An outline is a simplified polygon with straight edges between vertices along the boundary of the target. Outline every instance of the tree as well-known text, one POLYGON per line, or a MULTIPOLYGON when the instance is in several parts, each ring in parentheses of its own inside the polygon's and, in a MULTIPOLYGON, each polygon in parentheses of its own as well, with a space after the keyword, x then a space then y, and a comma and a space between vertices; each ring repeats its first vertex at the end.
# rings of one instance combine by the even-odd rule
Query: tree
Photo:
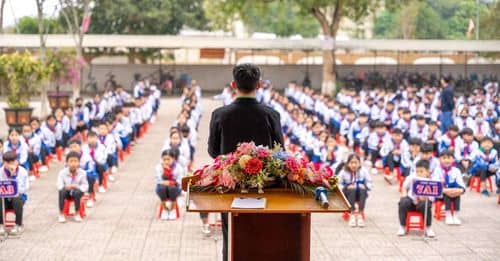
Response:
MULTIPOLYGON (((298 13, 314 17, 320 25, 321 31, 327 41, 332 41, 331 48, 327 48, 323 52, 323 80, 321 89, 322 93, 329 94, 333 94, 336 88, 335 61, 335 56, 334 41, 342 18, 346 17, 354 21, 358 21, 374 10, 378 6, 380 1, 363 0, 281 0, 286 5, 298 5, 298 13)), ((247 10, 251 10, 255 5, 261 5, 265 6, 261 15, 265 16, 270 4, 276 1, 264 0, 247 1, 243 0, 212 0, 212 5, 217 7, 213 9, 220 11, 220 15, 216 17, 216 22, 233 21, 235 18, 247 16, 247 10)), ((405 0, 392 0, 397 2, 401 2, 405 0)))
POLYGON ((7 0, 0 0, 0 33, 3 33, 3 19, 4 9, 6 1, 7 0))
POLYGON ((399 28, 395 25, 397 25, 396 20, 398 16, 399 12, 395 12, 386 10, 385 9, 377 19, 375 19, 374 30, 374 36, 377 38, 397 38, 398 36, 398 30, 399 28))
MULTIPOLYGON (((39 30, 39 21, 38 17, 25 16, 19 19, 16 29, 16 32, 20 34, 38 34, 39 30)), ((60 26, 59 21, 55 18, 43 18, 43 22, 46 33, 50 34, 59 33, 64 33, 63 28, 60 26)))
MULTIPOLYGON (((75 67, 79 67, 84 64, 83 53, 83 49, 82 45, 84 37, 85 32, 83 24, 83 20, 90 17, 91 5, 91 0, 58 0, 61 8, 60 12, 62 15, 66 24, 69 33, 73 35, 73 38, 75 42, 75 48, 77 56, 77 61, 82 64, 75 64, 75 67)), ((73 86, 73 97, 76 98, 80 96, 80 84, 78 80, 73 86)))
POLYGON ((480 39, 486 39, 491 40, 496 39, 496 40, 500 39, 500 16, 497 14, 500 14, 500 1, 497 1, 496 3, 488 14, 481 16, 482 17, 483 17, 480 23, 480 39))

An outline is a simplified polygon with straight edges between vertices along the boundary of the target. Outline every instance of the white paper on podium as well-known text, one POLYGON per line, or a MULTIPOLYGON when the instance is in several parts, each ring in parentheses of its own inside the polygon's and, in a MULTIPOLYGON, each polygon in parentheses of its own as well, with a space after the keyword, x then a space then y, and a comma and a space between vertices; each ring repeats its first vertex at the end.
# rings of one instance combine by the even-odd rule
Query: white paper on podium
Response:
POLYGON ((231 208, 242 209, 265 209, 266 205, 266 198, 256 198, 236 197, 238 198, 234 198, 232 203, 231 208))

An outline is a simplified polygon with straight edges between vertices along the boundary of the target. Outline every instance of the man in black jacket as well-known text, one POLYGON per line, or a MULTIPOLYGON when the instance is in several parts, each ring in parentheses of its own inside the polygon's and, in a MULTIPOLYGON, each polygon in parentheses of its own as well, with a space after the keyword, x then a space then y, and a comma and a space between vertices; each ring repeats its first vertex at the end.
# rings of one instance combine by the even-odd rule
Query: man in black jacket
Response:
POLYGON ((441 84, 443 88, 441 94, 440 98, 441 106, 441 114, 440 118, 441 124, 441 130, 444 134, 453 123, 453 111, 455 106, 454 99, 454 91, 453 86, 450 85, 451 77, 449 76, 443 76, 441 79, 441 84))
MULTIPOLYGON (((251 64, 241 64, 234 67, 233 72, 233 80, 230 86, 237 91, 237 98, 232 104, 216 109, 212 114, 210 125, 210 131, 208 143, 208 153, 214 158, 222 154, 234 152, 239 143, 248 142, 252 141, 257 145, 267 146, 271 148, 276 144, 283 146, 283 136, 281 130, 280 115, 271 108, 258 103, 255 97, 257 88, 260 88, 260 72, 259 68, 251 64)), ((227 213, 222 213, 223 237, 223 260, 226 261, 228 257, 228 217, 227 213)))

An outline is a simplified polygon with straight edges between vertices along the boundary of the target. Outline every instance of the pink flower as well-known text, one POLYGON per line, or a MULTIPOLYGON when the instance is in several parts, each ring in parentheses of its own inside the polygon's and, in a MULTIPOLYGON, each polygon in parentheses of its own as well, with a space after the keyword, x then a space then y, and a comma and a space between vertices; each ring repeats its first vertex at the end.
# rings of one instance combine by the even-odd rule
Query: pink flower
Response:
POLYGON ((224 170, 223 170, 220 181, 221 181, 222 185, 228 188, 234 189, 236 185, 236 183, 230 172, 226 169, 224 170))
POLYGON ((268 149, 264 147, 259 147, 258 149, 257 147, 256 153, 257 157, 262 158, 268 158, 270 155, 270 153, 268 149))
POLYGON ((245 143, 241 143, 237 149, 237 152, 235 152, 239 155, 247 155, 252 153, 252 152, 255 148, 255 143, 253 142, 249 142, 245 143))
POLYGON ((294 173, 299 171, 300 167, 300 166, 296 159, 292 157, 289 157, 285 162, 285 164, 288 169, 289 170, 294 173))

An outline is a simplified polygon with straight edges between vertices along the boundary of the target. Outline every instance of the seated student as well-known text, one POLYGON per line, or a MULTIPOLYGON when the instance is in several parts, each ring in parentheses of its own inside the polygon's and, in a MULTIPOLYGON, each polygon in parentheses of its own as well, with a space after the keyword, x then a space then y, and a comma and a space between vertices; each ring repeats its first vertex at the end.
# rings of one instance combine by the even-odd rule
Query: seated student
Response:
POLYGON ((459 117, 456 117, 454 120, 455 125, 456 125, 462 130, 466 128, 470 128, 474 126, 474 122, 470 116, 469 115, 469 111, 467 108, 463 107, 460 111, 459 109, 459 117))
POLYGON ((438 154, 438 142, 442 135, 441 131, 439 129, 438 123, 435 121, 430 121, 428 125, 428 131, 426 136, 424 140, 425 142, 433 145, 434 151, 436 154, 437 156, 438 154))
POLYGON ((59 108, 58 107, 55 111, 54 115, 56 119, 58 125, 62 126, 61 127, 61 131, 62 135, 60 147, 61 145, 63 148, 67 148, 68 142, 70 138, 69 130, 71 123, 69 119, 64 113, 63 109, 59 108))
POLYGON ((375 164, 378 158, 379 160, 380 156, 380 150, 385 142, 389 141, 391 138, 389 134, 387 133, 385 124, 382 122, 376 122, 374 131, 372 131, 368 137, 367 143, 368 143, 369 156, 371 160, 372 166, 372 168, 375 168, 375 164))
POLYGON ((365 143, 366 139, 369 135, 368 116, 367 114, 363 113, 361 113, 358 118, 351 126, 348 133, 347 138, 349 145, 352 149, 356 150, 356 148, 360 148, 365 143))
POLYGON ((402 175, 407 178, 410 174, 414 174, 416 164, 420 158, 420 154, 422 145, 422 141, 417 138, 413 138, 415 139, 410 139, 409 144, 409 153, 405 154, 402 154, 401 164, 402 166, 402 175))
POLYGON ((191 158, 190 154, 190 150, 188 146, 185 144, 183 144, 181 135, 176 127, 172 127, 170 131, 170 134, 169 139, 166 140, 163 146, 162 151, 168 149, 175 148, 179 150, 179 154, 177 160, 176 158, 177 163, 186 169, 187 169, 188 166, 190 161, 188 160, 191 158))
POLYGON ((75 100, 75 105, 73 110, 72 121, 72 129, 74 130, 74 134, 81 134, 88 129, 90 121, 89 116, 89 111, 88 107, 83 105, 83 98, 79 97, 75 100))
POLYGON ((429 165, 431 170, 433 170, 438 167, 439 167, 439 159, 434 156, 434 153, 432 144, 426 143, 422 143, 420 151, 420 154, 417 160, 425 160, 429 161, 429 165))
POLYGON ((176 164, 179 151, 175 148, 171 148, 163 151, 161 155, 161 163, 157 165, 155 169, 156 185, 156 193, 160 199, 166 210, 162 212, 161 219, 168 220, 166 219, 175 220, 176 218, 176 213, 175 208, 177 198, 180 193, 180 188, 181 180, 184 175, 184 169, 176 164))
MULTIPOLYGON (((70 198, 74 200, 75 213, 79 213, 80 203, 85 191, 87 191, 89 186, 87 178, 87 175, 84 170, 80 169, 80 155, 76 152, 69 152, 66 157, 66 167, 60 171, 58 175, 57 188, 59 192, 59 208, 60 214, 57 222, 64 223, 66 220, 64 213, 63 214, 65 200, 70 198)), ((81 222, 82 218, 79 214, 75 214, 74 220, 77 222, 81 222)))
MULTIPOLYGON (((425 215, 425 201, 428 200, 433 201, 433 198, 416 196, 413 190, 413 184, 415 180, 431 180, 431 175, 429 167, 429 162, 425 160, 421 160, 416 163, 416 170, 414 174, 406 178, 404 182, 398 209, 400 225, 399 229, 397 233, 398 236, 404 236, 406 233, 405 225, 406 227, 406 220, 408 212, 413 211, 418 211, 423 215, 421 216, 425 215)), ((428 237, 435 237, 435 234, 431 227, 432 223, 432 206, 431 202, 428 202, 427 207, 427 212, 425 234, 428 237)))
MULTIPOLYGON (((94 192, 94 184, 96 183, 98 176, 96 171, 96 167, 94 161, 88 152, 83 153, 80 140, 73 140, 69 142, 69 151, 78 153, 80 156, 80 168, 86 172, 88 183, 89 184, 88 191, 89 195, 92 195, 94 192)), ((88 200, 86 205, 90 208, 93 207, 94 200, 88 200)))
POLYGON ((20 166, 23 166, 25 169, 29 169, 28 154, 29 149, 25 142, 21 139, 20 134, 15 128, 11 128, 8 133, 8 137, 4 144, 3 151, 5 154, 6 152, 13 151, 17 156, 17 160, 20 166))
MULTIPOLYGON (((0 181, 4 181, 13 180, 17 181, 18 196, 11 198, 6 198, 0 201, 0 209, 3 209, 3 207, 6 209, 13 209, 15 213, 15 226, 10 232, 10 234, 14 235, 22 233, 23 213, 23 209, 25 201, 27 197, 26 194, 29 187, 28 174, 25 168, 19 165, 16 153, 13 151, 3 153, 2 157, 4 165, 0 169, 0 181), (3 206, 2 207, 2 202, 5 202, 5 206, 3 206)), ((0 215, 0 236, 5 234, 3 215, 0 215)))
POLYGON ((380 120, 384 122, 384 123, 388 129, 391 129, 396 122, 397 118, 398 120, 397 111, 393 108, 395 108, 395 106, 394 102, 390 101, 388 101, 386 105, 384 110, 381 113, 380 120))
POLYGON ((119 115, 114 113, 119 112, 121 115, 121 110, 119 107, 118 110, 113 112, 109 117, 108 121, 106 122, 108 129, 108 133, 114 138, 115 144, 115 148, 114 152, 112 156, 111 169, 111 173, 113 174, 117 173, 119 165, 118 155, 119 151, 124 148, 123 142, 126 142, 128 146, 128 140, 127 140, 125 131, 119 120, 119 115))
POLYGON ((475 122, 472 128, 474 132, 474 137, 477 141, 481 141, 484 137, 491 137, 491 132, 490 125, 485 119, 484 121, 484 116, 482 111, 478 111, 476 114, 475 118, 475 122))
MULTIPOLYGON (((25 124, 22 129, 23 138, 25 142, 28 146, 28 170, 33 171, 34 171, 34 165, 39 162, 41 150, 42 142, 39 136, 34 134, 32 131, 31 125, 27 124, 25 124)), ((30 173, 30 179, 33 180, 35 179, 33 173, 30 173)))
POLYGON ((401 118, 398 121, 396 125, 397 128, 401 129, 404 134, 404 138, 407 139, 409 138, 411 125, 411 113, 409 109, 406 108, 402 110, 402 114, 401 118))
POLYGON ((108 167, 106 163, 107 159, 107 154, 105 146, 100 143, 96 133, 90 130, 87 136, 87 144, 82 145, 82 153, 90 155, 95 165, 96 170, 98 177, 99 185, 98 192, 101 193, 107 192, 103 186, 103 182, 104 174, 107 170, 108 167))
MULTIPOLYGON (((392 132, 392 138, 385 141, 383 145, 380 150, 380 155, 383 159, 384 169, 385 167, 389 168, 389 174, 384 176, 385 180, 390 184, 392 184, 393 177, 397 177, 396 167, 401 169, 402 165, 402 158, 407 156, 410 152, 408 143, 403 138, 403 133, 399 128, 395 128, 392 132)), ((401 176, 403 173, 401 170, 401 176)))
POLYGON ((411 121, 411 124, 409 132, 410 134, 410 138, 418 138, 422 140, 426 140, 427 139, 428 127, 426 123, 425 118, 423 115, 417 115, 414 120, 411 121))
POLYGON ((454 166, 454 153, 452 150, 448 150, 441 153, 439 160, 441 165, 433 170, 433 179, 441 181, 443 184, 443 200, 445 204, 446 217, 445 222, 448 225, 460 225, 461 223, 459 218, 460 204, 460 196, 466 191, 464 182, 460 170, 454 166), (452 203, 454 211, 452 214, 451 207, 452 203))
POLYGON ((486 196, 489 196, 489 192, 486 185, 486 179, 490 178, 490 176, 494 176, 497 171, 498 152, 493 147, 494 145, 492 139, 488 137, 484 137, 481 141, 479 150, 477 151, 470 171, 473 176, 480 176, 482 190, 481 193, 486 196))
POLYGON ((48 171, 47 160, 47 156, 51 153, 49 147, 46 143, 47 138, 44 136, 49 135, 43 130, 42 130, 40 121, 38 117, 33 117, 30 119, 30 123, 33 133, 37 136, 38 136, 41 141, 41 147, 39 157, 40 162, 41 161, 42 165, 39 169, 40 172, 44 172, 48 171))
MULTIPOLYGON (((114 170, 112 168, 115 164, 113 159, 114 155, 117 150, 117 147, 115 137, 111 134, 109 133, 109 129, 107 124, 105 121, 101 121, 98 125, 98 139, 100 144, 104 146, 106 153, 107 157, 106 164, 107 162, 107 166, 110 170, 114 170)), ((114 181, 114 176, 112 175, 116 173, 116 167, 114 168, 115 172, 111 171, 109 176, 108 176, 110 181, 114 181)))
POLYGON ((123 135, 125 136, 122 141, 123 147, 125 149, 130 149, 131 141, 132 143, 134 133, 133 126, 131 119, 129 107, 126 103, 122 108, 121 106, 120 118, 119 122, 123 127, 123 135))
MULTIPOLYGON (((469 128, 466 128, 461 131, 460 137, 457 142, 455 149, 455 159, 457 163, 457 167, 465 174, 470 175, 470 169, 471 165, 477 154, 479 147, 476 141, 474 141, 473 130, 469 128)), ((468 176, 467 179, 468 181, 468 176)))
POLYGON ((321 150, 321 162, 328 164, 335 173, 338 174, 344 165, 349 151, 345 146, 337 145, 337 141, 334 136, 331 135, 326 138, 325 146, 321 150))
POLYGON ((182 136, 182 142, 181 146, 188 147, 190 148, 190 159, 188 159, 192 162, 194 159, 195 150, 195 146, 192 145, 192 141, 190 138, 190 133, 191 131, 188 125, 184 125, 180 127, 180 131, 182 136))
POLYGON ((55 148, 59 146, 62 146, 62 135, 63 131, 62 129, 62 125, 57 122, 55 117, 54 115, 50 115, 48 116, 47 117, 46 122, 43 123, 40 128, 43 134, 42 135, 42 139, 48 148, 51 154, 55 153, 55 148))
POLYGON ((340 124, 340 135, 344 136, 347 140, 349 131, 355 120, 356 116, 355 112, 351 110, 349 110, 347 114, 347 116, 340 124))
POLYGON ((357 226, 364 227, 364 212, 366 199, 368 196, 368 191, 372 189, 373 185, 369 172, 361 167, 361 161, 359 156, 355 154, 349 155, 343 168, 338 175, 340 187, 351 205, 351 214, 349 222, 349 226, 353 227, 357 226), (355 203, 359 201, 359 217, 355 213, 355 203))
POLYGON ((439 153, 449 149, 454 150, 458 141, 459 137, 458 136, 459 132, 459 128, 455 125, 451 125, 448 129, 446 133, 440 137, 438 141, 439 145, 439 153))

